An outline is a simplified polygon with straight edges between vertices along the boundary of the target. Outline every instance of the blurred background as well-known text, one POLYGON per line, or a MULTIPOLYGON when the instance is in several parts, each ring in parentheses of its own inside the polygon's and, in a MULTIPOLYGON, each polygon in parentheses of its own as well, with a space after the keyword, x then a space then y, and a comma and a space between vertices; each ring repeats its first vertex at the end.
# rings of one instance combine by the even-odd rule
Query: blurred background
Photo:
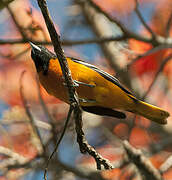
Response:
MULTIPOLYGON (((115 76, 140 99, 163 108, 172 114, 172 61, 172 18, 172 0, 141 0, 137 1, 117 0, 48 0, 47 4, 57 30, 61 37, 65 55, 81 59, 93 64, 115 76)), ((0 180, 37 179, 43 179, 43 173, 46 162, 54 147, 55 143, 62 131, 69 107, 68 105, 49 95, 35 80, 35 68, 30 56, 30 46, 27 41, 31 41, 37 44, 42 44, 53 51, 49 35, 36 0, 0 0, 0 7, 0 127, 0 180), (41 138, 37 135, 38 130, 41 138)), ((168 117, 168 124, 164 126, 159 125, 139 116, 126 112, 127 118, 123 120, 107 117, 103 117, 83 112, 83 119, 84 129, 88 141, 101 155, 111 161, 115 166, 114 170, 98 172, 102 179, 119 180, 124 179, 143 179, 133 164, 125 161, 125 152, 122 144, 122 140, 128 140, 133 147, 139 148, 152 163, 156 169, 160 169, 165 161, 172 155, 172 117, 168 117)), ((96 173, 96 163, 92 157, 80 153, 76 138, 74 120, 72 119, 58 150, 49 167, 48 179, 63 179, 67 180, 84 179, 97 179, 89 174, 96 173)), ((170 166, 163 174, 163 179, 172 180, 172 170, 170 166)))

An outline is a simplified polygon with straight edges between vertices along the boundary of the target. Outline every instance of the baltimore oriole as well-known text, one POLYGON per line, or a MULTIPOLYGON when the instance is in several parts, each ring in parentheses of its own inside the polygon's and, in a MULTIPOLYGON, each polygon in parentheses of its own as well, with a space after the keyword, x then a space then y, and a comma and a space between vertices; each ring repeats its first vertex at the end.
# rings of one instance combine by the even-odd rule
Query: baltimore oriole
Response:
MULTIPOLYGON (((68 65, 71 71, 72 77, 76 86, 76 90, 78 94, 81 107, 85 111, 96 114, 101 115, 111 116, 119 118, 124 118, 126 117, 124 113, 113 109, 129 111, 161 124, 166 124, 169 113, 158 107, 154 106, 142 101, 137 99, 132 93, 122 86, 118 80, 113 76, 95 66, 74 58, 67 58, 68 65)), ((54 54, 44 47, 39 45, 38 46, 30 43, 32 48, 31 55, 32 58, 36 67, 40 82, 49 94, 54 96, 67 103, 69 103, 68 93, 65 84, 65 80, 64 80, 59 62, 57 58, 54 54)))

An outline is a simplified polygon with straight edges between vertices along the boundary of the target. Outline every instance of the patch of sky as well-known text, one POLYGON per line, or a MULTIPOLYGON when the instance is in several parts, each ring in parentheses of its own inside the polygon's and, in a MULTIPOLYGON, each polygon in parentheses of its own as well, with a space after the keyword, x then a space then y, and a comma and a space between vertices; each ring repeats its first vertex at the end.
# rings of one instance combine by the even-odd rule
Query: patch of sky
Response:
POLYGON ((3 112, 9 108, 9 106, 4 102, 0 100, 0 120, 2 118, 3 114, 3 112))
MULTIPOLYGON (((140 5, 139 9, 146 23, 149 25, 151 21, 152 17, 154 13, 155 7, 155 3, 147 3, 140 5)), ((130 30, 135 32, 139 33, 139 32, 143 27, 143 26, 135 12, 133 11, 131 14, 129 22, 130 22, 130 26, 128 26, 130 30)))

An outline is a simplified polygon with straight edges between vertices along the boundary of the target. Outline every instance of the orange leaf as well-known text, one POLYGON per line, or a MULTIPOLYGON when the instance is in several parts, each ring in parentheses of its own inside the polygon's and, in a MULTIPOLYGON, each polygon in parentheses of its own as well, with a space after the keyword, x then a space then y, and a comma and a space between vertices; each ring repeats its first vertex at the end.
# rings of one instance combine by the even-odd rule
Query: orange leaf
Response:
POLYGON ((141 148, 146 148, 152 141, 149 134, 148 134, 146 130, 143 129, 138 127, 134 127, 132 131, 129 139, 131 144, 136 147, 141 148))
POLYGON ((124 123, 120 123, 116 125, 114 129, 114 133, 120 138, 123 139, 127 139, 129 131, 129 130, 128 126, 124 123))

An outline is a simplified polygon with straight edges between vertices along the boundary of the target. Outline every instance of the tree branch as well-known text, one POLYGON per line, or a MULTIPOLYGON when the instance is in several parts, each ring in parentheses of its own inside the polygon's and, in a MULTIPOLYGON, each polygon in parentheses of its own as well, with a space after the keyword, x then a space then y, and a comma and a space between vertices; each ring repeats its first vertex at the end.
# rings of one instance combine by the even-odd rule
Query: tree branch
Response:
POLYGON ((167 56, 162 62, 157 72, 156 73, 154 78, 148 89, 145 93, 141 99, 144 100, 147 96, 151 90, 155 83, 159 75, 163 70, 165 66, 169 61, 170 60, 172 59, 172 54, 171 54, 167 56))
MULTIPOLYGON (((116 37, 110 37, 104 38, 106 37, 102 38, 104 37, 97 39, 99 38, 94 38, 82 40, 62 40, 61 43, 64 47, 65 46, 79 45, 88 44, 98 43, 99 44, 108 42, 113 41, 119 41, 126 40, 126 37, 122 36, 118 36, 116 37)), ((25 39, 0 39, 0 45, 11 44, 22 44, 30 42, 28 41, 35 43, 33 44, 44 45, 52 45, 52 42, 44 41, 39 41, 31 39, 23 40, 25 39)))
POLYGON ((155 34, 145 21, 140 11, 139 10, 139 5, 138 0, 135 0, 135 11, 138 17, 143 25, 151 35, 153 40, 154 38, 155 40, 156 35, 155 34))
MULTIPOLYGON (((83 153, 87 152, 94 157, 98 165, 101 161, 105 161, 101 156, 95 157, 93 152, 93 151, 96 152, 90 145, 82 141, 86 139, 85 138, 82 128, 82 113, 77 96, 75 89, 73 85, 73 81, 71 75, 64 53, 61 47, 60 38, 56 31, 53 23, 48 11, 47 5, 45 0, 38 0, 38 4, 41 10, 45 20, 54 48, 54 50, 56 54, 59 61, 66 84, 68 89, 70 106, 71 110, 74 110, 74 114, 76 127, 77 137, 80 147, 81 152, 83 153), (77 129, 80 127, 82 129, 77 129)), ((44 179, 46 179, 46 170, 45 168, 44 179)), ((102 163, 106 165, 106 167, 104 168, 108 168, 107 163, 102 163)), ((57 148, 56 148, 54 152, 52 153, 54 154, 57 148)), ((112 167, 110 166, 109 166, 110 169, 112 167)), ((98 154, 97 152, 96 156, 98 154)))
POLYGON ((168 38, 170 34, 170 30, 172 23, 172 11, 171 13, 168 20, 166 27, 166 38, 168 38))
POLYGON ((160 173, 151 163, 142 153, 141 151, 136 149, 130 145, 128 141, 124 141, 123 143, 124 149, 125 149, 129 159, 131 161, 135 164, 140 171, 141 172, 142 172, 146 179, 157 180, 162 180, 162 177, 160 173))
POLYGON ((160 170, 161 174, 162 174, 169 170, 172 166, 172 156, 170 155, 164 163, 160 166, 160 170))

